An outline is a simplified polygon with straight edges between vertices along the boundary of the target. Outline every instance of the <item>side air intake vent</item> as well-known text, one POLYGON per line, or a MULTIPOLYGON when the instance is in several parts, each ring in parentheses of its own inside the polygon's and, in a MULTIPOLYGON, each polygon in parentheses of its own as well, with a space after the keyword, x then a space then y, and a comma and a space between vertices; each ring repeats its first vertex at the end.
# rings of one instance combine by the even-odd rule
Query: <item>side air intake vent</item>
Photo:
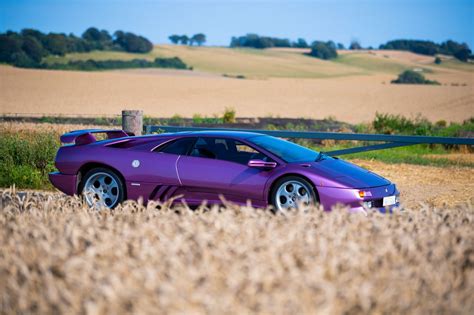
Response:
POLYGON ((132 139, 125 139, 121 140, 106 144, 105 146, 107 147, 118 148, 125 148, 123 149, 129 148, 134 146, 134 140, 132 139))

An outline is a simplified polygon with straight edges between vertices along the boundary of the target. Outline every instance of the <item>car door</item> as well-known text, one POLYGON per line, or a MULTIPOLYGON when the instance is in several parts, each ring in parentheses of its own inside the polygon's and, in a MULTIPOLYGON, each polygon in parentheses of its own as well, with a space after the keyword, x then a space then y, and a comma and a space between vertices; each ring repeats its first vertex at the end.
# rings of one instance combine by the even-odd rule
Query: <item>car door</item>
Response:
POLYGON ((184 194, 177 172, 177 161, 181 156, 186 154, 192 147, 197 138, 194 137, 183 137, 168 142, 160 146, 151 152, 146 152, 150 166, 144 170, 146 176, 153 186, 153 190, 150 192, 149 199, 157 201, 165 201, 172 197, 184 194))
POLYGON ((254 204, 259 206, 265 204, 266 198, 263 193, 265 185, 274 170, 247 167, 249 158, 269 159, 267 157, 253 148, 235 139, 229 138, 207 137, 199 137, 195 143, 190 153, 186 156, 181 156, 177 163, 178 174, 182 185, 186 191, 186 201, 191 204, 200 202, 204 199, 218 202, 220 194, 231 202, 244 203, 249 199, 254 204))

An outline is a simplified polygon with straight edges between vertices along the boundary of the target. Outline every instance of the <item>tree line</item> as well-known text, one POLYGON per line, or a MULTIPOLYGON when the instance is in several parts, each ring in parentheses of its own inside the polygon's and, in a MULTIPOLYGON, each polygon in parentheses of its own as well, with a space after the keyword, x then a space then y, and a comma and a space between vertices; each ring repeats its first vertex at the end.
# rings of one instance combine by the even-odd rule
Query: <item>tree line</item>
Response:
POLYGON ((121 60, 71 60, 67 63, 63 63, 43 64, 38 67, 40 68, 62 70, 96 71, 101 70, 143 68, 169 68, 187 70, 192 70, 192 68, 187 66, 179 57, 172 57, 170 58, 156 58, 152 61, 143 59, 121 60))
MULTIPOLYGON (((336 43, 333 41, 322 42, 324 41, 314 41, 309 45, 304 38, 300 38, 293 42, 288 39, 265 36, 260 36, 256 34, 247 34, 247 35, 236 37, 231 37, 230 48, 245 47, 261 49, 276 47, 311 48, 309 55, 323 59, 329 59, 337 57, 337 49, 346 49, 342 43, 336 43)), ((435 43, 431 41, 417 40, 393 40, 379 46, 379 49, 394 50, 405 50, 420 54, 430 55, 443 54, 452 56, 462 61, 468 61, 468 59, 473 59, 472 52, 466 43, 459 43, 452 40, 448 40, 440 44, 435 43)), ((358 40, 353 40, 347 48, 353 50, 364 49, 358 40)), ((373 49, 371 46, 366 49, 373 49)))
POLYGON ((105 30, 100 30, 94 27, 90 27, 79 37, 72 34, 67 35, 63 33, 50 33, 46 34, 34 29, 23 29, 20 33, 9 31, 0 34, 0 61, 22 67, 38 67, 41 63, 43 58, 49 55, 63 56, 68 53, 80 52, 79 53, 95 50, 104 50, 123 51, 135 53, 145 53, 149 52, 153 49, 153 45, 147 38, 132 33, 119 30, 112 34, 105 30))
POLYGON ((459 43, 452 40, 448 40, 440 44, 431 41, 419 40, 405 40, 394 40, 390 41, 385 44, 380 45, 379 49, 394 50, 401 50, 410 51, 415 53, 433 56, 437 54, 443 54, 453 56, 459 60, 466 62, 470 59, 473 59, 472 52, 468 45, 465 43, 459 43))
POLYGON ((175 34, 171 35, 168 37, 170 41, 174 44, 190 45, 197 44, 198 46, 202 46, 206 41, 206 35, 202 33, 199 33, 194 35, 191 37, 186 36, 188 35, 179 35, 175 34))
MULTIPOLYGON (((304 38, 299 38, 295 41, 291 41, 286 38, 281 38, 265 36, 261 36, 257 34, 247 34, 247 35, 236 37, 232 37, 230 45, 231 48, 244 47, 262 49, 275 47, 300 48, 311 48, 316 42, 309 44, 304 38)), ((341 43, 333 43, 337 49, 345 49, 345 46, 341 43)))

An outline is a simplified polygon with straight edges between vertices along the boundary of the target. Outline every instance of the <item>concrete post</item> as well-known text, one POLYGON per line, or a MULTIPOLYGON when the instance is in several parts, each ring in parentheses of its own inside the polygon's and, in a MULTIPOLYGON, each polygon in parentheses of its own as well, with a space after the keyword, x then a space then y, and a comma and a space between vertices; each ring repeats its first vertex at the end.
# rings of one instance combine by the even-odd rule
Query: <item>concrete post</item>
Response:
POLYGON ((125 132, 130 133, 132 133, 137 136, 142 135, 143 129, 143 111, 141 110, 122 110, 122 128, 125 132))

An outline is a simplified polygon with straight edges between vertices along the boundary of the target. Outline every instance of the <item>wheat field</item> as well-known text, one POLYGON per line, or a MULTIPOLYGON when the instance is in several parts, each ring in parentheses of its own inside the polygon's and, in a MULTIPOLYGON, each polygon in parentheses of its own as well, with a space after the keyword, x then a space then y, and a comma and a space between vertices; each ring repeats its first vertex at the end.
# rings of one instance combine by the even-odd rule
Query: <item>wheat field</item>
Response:
POLYGON ((77 199, 37 193, 20 197, 10 190, 1 192, 0 219, 0 289, 1 294, 0 309, 2 313, 67 313, 102 314, 106 313, 179 314, 385 314, 405 313, 420 314, 471 314, 474 310, 474 206, 468 204, 450 209, 429 207, 386 215, 375 213, 350 215, 343 209, 334 209, 330 214, 317 209, 276 214, 247 207, 203 208, 191 211, 185 207, 170 209, 164 204, 159 210, 154 203, 145 207, 132 201, 114 210, 95 211, 88 209, 77 199))

